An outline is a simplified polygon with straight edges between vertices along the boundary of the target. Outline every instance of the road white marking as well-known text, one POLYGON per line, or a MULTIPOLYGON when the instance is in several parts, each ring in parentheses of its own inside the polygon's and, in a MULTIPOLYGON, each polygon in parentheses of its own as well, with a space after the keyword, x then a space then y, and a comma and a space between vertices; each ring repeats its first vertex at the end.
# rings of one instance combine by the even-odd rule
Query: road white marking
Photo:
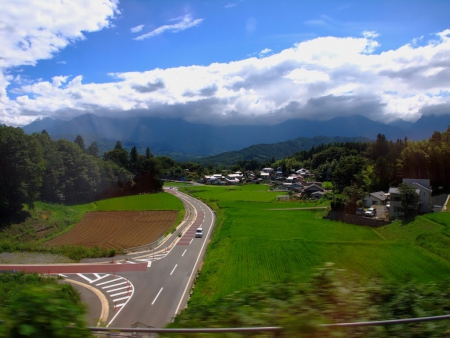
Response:
POLYGON ((183 257, 187 250, 186 248, 181 256, 183 257))
POLYGON ((77 274, 78 276, 86 280, 90 283, 93 283, 93 280, 90 279, 82 274, 77 274))
POLYGON ((177 263, 170 274, 171 276, 175 270, 177 266, 177 263))
MULTIPOLYGON (((119 305, 115 305, 117 306, 115 307, 120 306, 120 308, 106 326, 107 327, 109 327, 115 319, 121 312, 126 304, 127 304, 134 294, 134 287, 132 283, 128 281, 129 285, 130 288, 131 286, 131 290, 127 291, 130 292, 130 295, 127 301, 126 302, 119 305)), ((123 277, 120 278, 124 279, 123 277)))
POLYGON ((148 268, 151 267, 151 263, 153 262, 149 261, 147 265, 148 268))
POLYGON ((123 298, 118 298, 113 300, 114 302, 116 301, 125 300, 123 299, 127 299, 130 297, 121 297, 123 298))
POLYGON ((108 281, 97 284, 95 285, 99 286, 113 282, 123 279, 125 278, 121 277, 118 277, 120 278, 117 278, 113 280, 108 281))
POLYGON ((153 305, 162 291, 163 290, 163 286, 160 290, 151 304, 152 305, 153 305))
POLYGON ((97 278, 97 279, 93 281, 95 283, 101 280, 102 279, 103 279, 110 276, 110 274, 106 274, 102 276, 99 275, 95 273, 93 274, 98 277, 97 278))
POLYGON ((128 262, 128 263, 133 264, 137 264, 137 262, 129 261, 128 262))
POLYGON ((111 294, 110 297, 114 297, 120 295, 126 294, 130 292, 128 291, 123 291, 125 292, 121 292, 116 294, 111 294))
POLYGON ((129 289, 129 286, 123 286, 125 287, 116 288, 118 289, 107 290, 106 292, 108 293, 117 291, 125 289, 129 289))
POLYGON ((59 276, 66 277, 67 279, 67 276, 63 274, 59 274, 59 276))
POLYGON ((190 245, 192 243, 193 239, 193 237, 189 243, 190 245))
POLYGON ((102 288, 102 289, 106 289, 114 287, 125 284, 129 283, 127 282, 120 282, 122 283, 113 284, 115 285, 110 285, 103 287, 102 288))
MULTIPOLYGON (((191 282, 191 279, 195 276, 194 272, 189 279, 184 290, 174 314, 176 316, 178 313, 184 298, 187 292, 191 282)), ((208 230, 206 237, 207 239, 209 235, 215 220, 214 214, 209 207, 207 209, 211 214, 211 223, 208 230)), ((194 267, 196 267, 201 256, 201 252, 203 251, 204 247, 207 242, 208 241, 204 240, 199 254, 195 263, 194 262, 194 267)))

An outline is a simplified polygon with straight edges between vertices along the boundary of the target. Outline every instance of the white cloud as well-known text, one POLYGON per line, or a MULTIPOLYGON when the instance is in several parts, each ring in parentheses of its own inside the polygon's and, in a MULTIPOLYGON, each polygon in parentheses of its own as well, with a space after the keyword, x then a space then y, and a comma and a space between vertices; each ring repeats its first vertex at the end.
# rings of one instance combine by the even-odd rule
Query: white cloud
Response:
MULTIPOLYGON (((450 30, 437 34, 435 40, 416 46, 410 44, 375 55, 376 33, 365 33, 360 37, 324 37, 307 40, 280 52, 271 54, 261 58, 252 57, 227 63, 214 63, 208 66, 192 66, 110 74, 112 80, 108 83, 83 83, 83 76, 67 77, 55 77, 50 81, 39 81, 22 85, 20 95, 16 99, 5 102, 5 96, 0 96, 0 104, 7 108, 9 115, 0 116, 0 121, 21 124, 27 123, 38 116, 72 117, 89 112, 104 116, 140 115, 184 118, 189 121, 207 123, 278 123, 290 118, 326 119, 339 115, 361 114, 374 120, 388 122, 399 118, 414 121, 423 113, 431 114, 437 109, 441 114, 450 104, 450 30)), ((4 75, 0 79, 0 86, 11 79, 4 75)))
POLYGON ((2 6, 0 16, 0 120, 7 123, 18 124, 33 120, 33 116, 21 116, 23 107, 34 100, 17 99, 11 102, 5 91, 12 79, 7 73, 7 68, 25 65, 35 65, 39 60, 52 58, 54 54, 76 40, 81 40, 85 38, 85 32, 94 32, 110 26, 111 22, 115 15, 119 13, 116 0, 93 1, 89 0, 55 1, 27 0, 16 0, 2 6))
POLYGON ((226 8, 232 8, 237 6, 237 4, 235 3, 229 3, 224 6, 226 8))
POLYGON ((266 48, 264 49, 259 52, 259 56, 261 57, 266 55, 270 53, 271 51, 272 53, 272 50, 268 48, 266 48))
POLYGON ((165 32, 169 32, 176 33, 199 25, 204 19, 195 19, 195 21, 189 13, 181 18, 176 18, 179 20, 177 23, 169 25, 164 25, 157 28, 149 32, 150 33, 143 34, 135 38, 135 40, 142 40, 162 34, 165 32))
POLYGON ((142 30, 144 27, 144 25, 140 25, 133 27, 129 30, 133 33, 137 33, 141 31, 142 31, 142 30))

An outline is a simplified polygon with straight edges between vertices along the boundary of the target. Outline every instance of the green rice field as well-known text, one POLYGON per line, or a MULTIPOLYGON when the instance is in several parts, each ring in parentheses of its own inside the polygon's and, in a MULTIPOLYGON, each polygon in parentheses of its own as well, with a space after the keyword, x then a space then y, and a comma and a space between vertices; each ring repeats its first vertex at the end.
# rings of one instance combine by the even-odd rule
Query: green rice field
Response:
POLYGON ((97 207, 96 211, 115 211, 138 210, 184 210, 182 202, 177 198, 171 194, 163 192, 159 193, 151 194, 134 195, 130 196, 108 199, 95 202, 97 207))
POLYGON ((270 191, 268 186, 261 185, 248 185, 236 187, 191 187, 187 190, 194 196, 203 200, 216 209, 217 222, 201 273, 191 300, 195 305, 218 299, 236 291, 270 282, 297 281, 308 281, 315 268, 322 266, 327 262, 333 262, 337 268, 346 269, 368 278, 376 277, 395 282, 401 282, 410 279, 420 282, 438 281, 450 277, 450 258, 445 253, 445 246, 450 240, 444 233, 450 223, 450 217, 436 216, 418 216, 415 221, 404 225, 398 222, 376 229, 323 219, 324 209, 307 209, 322 206, 327 202, 311 202, 307 203, 291 202, 277 202, 276 198, 280 193, 270 191), (435 245, 430 245, 430 240, 439 242, 435 245))

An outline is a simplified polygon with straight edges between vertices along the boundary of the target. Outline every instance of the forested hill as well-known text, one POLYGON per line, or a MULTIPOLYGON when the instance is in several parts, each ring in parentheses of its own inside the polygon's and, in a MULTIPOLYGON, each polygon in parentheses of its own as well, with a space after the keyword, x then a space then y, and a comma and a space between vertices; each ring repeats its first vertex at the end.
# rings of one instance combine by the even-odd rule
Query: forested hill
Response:
POLYGON ((194 162, 207 165, 210 164, 228 166, 234 165, 240 161, 250 161, 254 160, 263 163, 270 161, 277 160, 290 156, 298 152, 316 147, 322 144, 353 142, 370 142, 370 139, 363 137, 337 137, 317 136, 312 138, 300 137, 288 141, 269 144, 260 144, 251 146, 238 151, 225 152, 218 155, 202 158, 194 161, 194 162))

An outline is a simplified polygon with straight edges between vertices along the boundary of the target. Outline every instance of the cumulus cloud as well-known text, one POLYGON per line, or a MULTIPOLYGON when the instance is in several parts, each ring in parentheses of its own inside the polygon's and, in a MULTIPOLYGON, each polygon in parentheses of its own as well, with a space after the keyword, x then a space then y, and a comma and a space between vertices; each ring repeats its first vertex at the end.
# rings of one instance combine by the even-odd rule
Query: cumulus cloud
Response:
MULTIPOLYGON (((85 38, 85 32, 94 32, 110 26, 112 20, 119 12, 116 0, 93 1, 89 0, 57 1, 48 2, 39 0, 16 0, 2 6, 0 16, 0 118, 4 122, 15 124, 22 124, 28 120, 21 117, 27 109, 23 108, 31 100, 26 97, 19 97, 14 101, 10 101, 5 90, 13 79, 7 72, 7 68, 25 65, 35 65, 38 60, 51 58, 59 51, 71 43, 85 38)), ((63 83, 61 78, 55 78, 56 85, 63 83)))
POLYGON ((198 26, 204 19, 193 19, 191 15, 188 14, 180 18, 175 19, 179 22, 173 24, 161 26, 145 34, 143 34, 135 38, 135 40, 142 40, 162 34, 168 32, 177 33, 183 31, 192 27, 198 26))
MULTIPOLYGON (((145 116, 178 117, 191 122, 218 124, 280 123, 285 120, 295 118, 320 119, 324 120, 337 116, 363 115, 374 120, 388 122, 398 119, 414 121, 424 115, 450 113, 450 29, 437 34, 430 42, 424 42, 419 46, 408 44, 395 49, 377 53, 376 32, 365 32, 359 37, 325 37, 315 38, 299 43, 292 47, 260 58, 252 57, 227 63, 214 63, 207 66, 190 66, 134 72, 112 73, 110 82, 100 83, 84 83, 81 75, 70 77, 55 77, 50 81, 39 81, 23 84, 16 98, 5 103, 5 96, 0 95, 0 103, 11 112, 10 121, 17 116, 17 124, 23 124, 37 116, 72 117, 89 112, 102 116, 145 116)), ((13 81, 4 75, 0 82, 13 81)))
POLYGON ((142 93, 150 93, 156 91, 165 87, 164 83, 160 80, 158 80, 154 82, 148 82, 147 84, 143 85, 138 84, 134 85, 132 85, 132 88, 136 90, 137 92, 142 93))

